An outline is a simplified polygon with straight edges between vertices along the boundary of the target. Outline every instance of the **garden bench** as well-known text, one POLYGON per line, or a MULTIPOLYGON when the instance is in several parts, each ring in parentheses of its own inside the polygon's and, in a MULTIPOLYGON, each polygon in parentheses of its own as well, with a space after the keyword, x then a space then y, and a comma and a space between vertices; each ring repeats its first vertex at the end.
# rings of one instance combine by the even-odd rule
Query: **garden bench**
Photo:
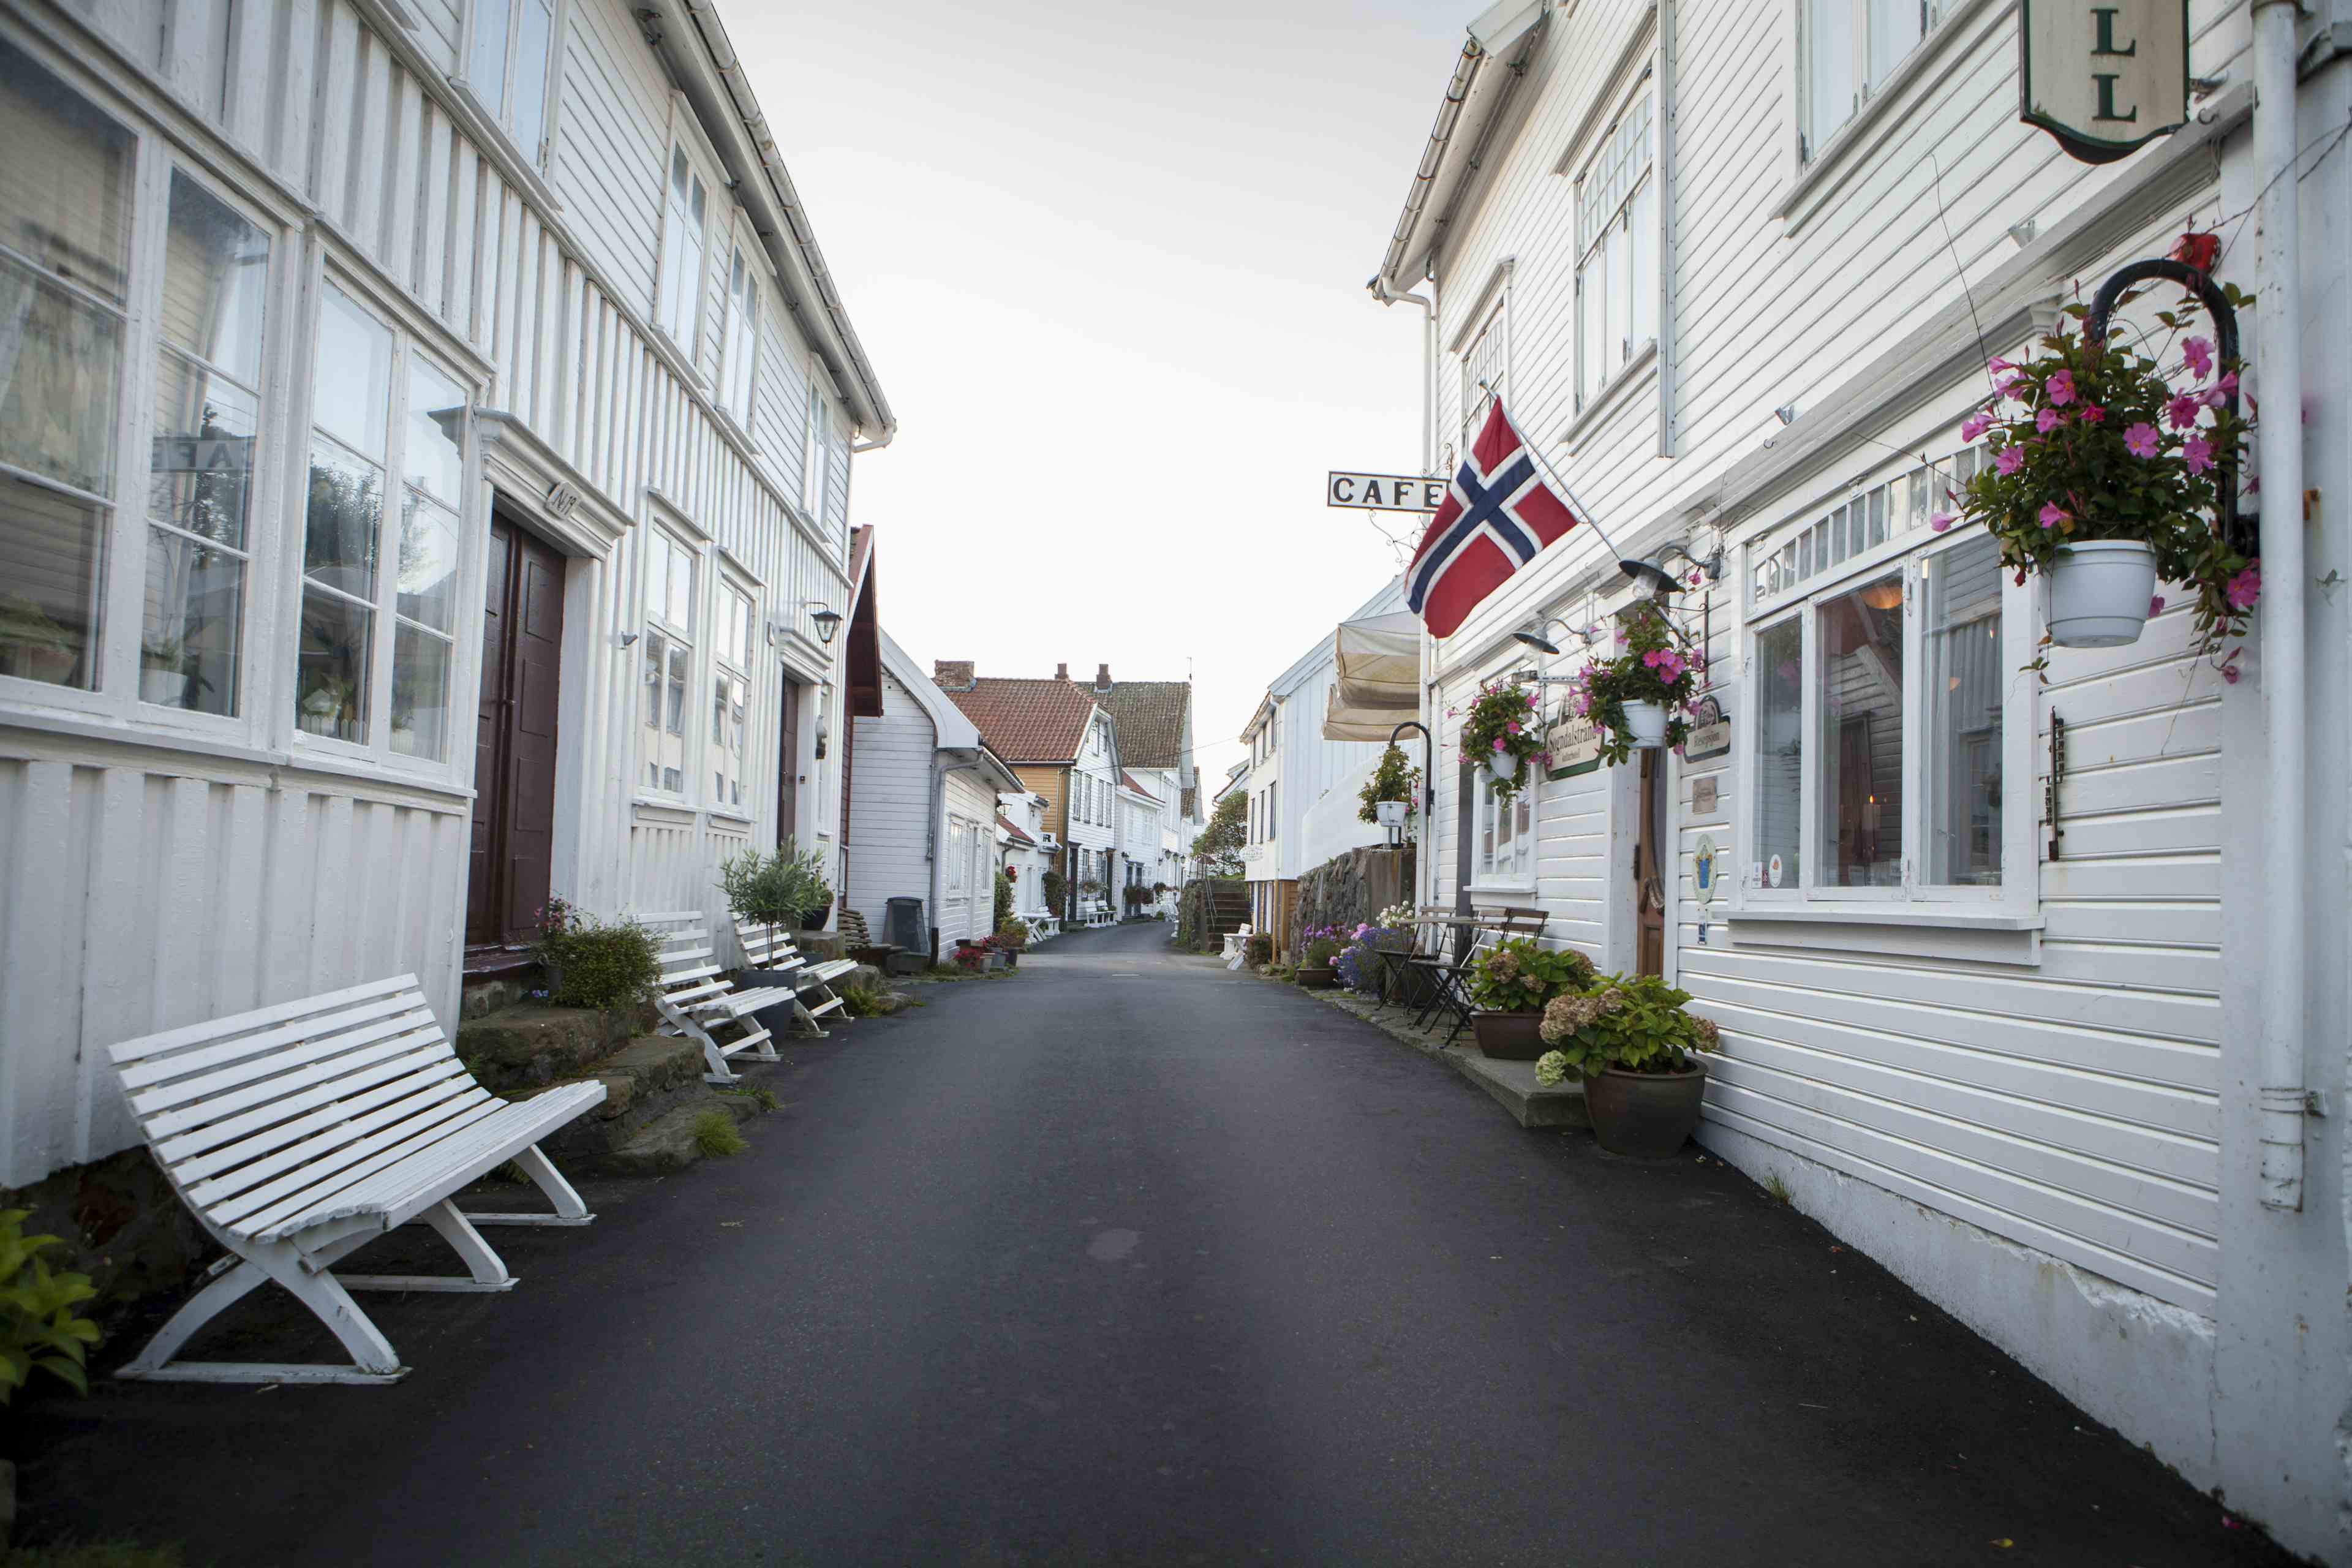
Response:
MULTIPOLYGON (((696 1040, 705 1052, 706 1081, 723 1086, 740 1081, 730 1062, 739 1055, 763 1061, 779 1060, 769 1031, 751 1016, 764 1008, 797 999, 791 986, 736 987, 720 968, 707 918, 698 910, 638 913, 632 920, 653 933, 659 946, 659 976, 654 999, 662 1034, 696 1040)), ((784 942, 770 945, 762 938, 761 955, 773 954, 780 968, 795 968, 800 961, 784 942)))
POLYGON ((848 958, 810 961, 780 927, 772 938, 767 928, 739 919, 735 926, 751 968, 786 973, 797 996, 818 992, 821 1005, 808 1010, 801 1021, 813 1024, 814 1017, 841 1005, 830 984, 859 967, 858 960, 848 958))
POLYGON ((413 975, 403 975, 132 1039, 108 1050, 133 1119, 173 1188, 228 1255, 119 1377, 227 1383, 391 1383, 406 1373, 390 1344, 351 1299, 350 1290, 503 1291, 517 1282, 474 1227, 476 1224, 584 1226, 594 1217, 536 1144, 606 1097, 602 1081, 560 1085, 518 1101, 481 1089, 457 1057, 413 975), (174 1361, 177 1352, 221 1310, 271 1280, 305 1304, 352 1354, 351 1366, 174 1361), (331 1266, 372 1240, 417 1218, 433 1226, 468 1268, 467 1277, 337 1276, 331 1266), (548 1214, 465 1214, 451 1195, 511 1161, 552 1200, 548 1214))

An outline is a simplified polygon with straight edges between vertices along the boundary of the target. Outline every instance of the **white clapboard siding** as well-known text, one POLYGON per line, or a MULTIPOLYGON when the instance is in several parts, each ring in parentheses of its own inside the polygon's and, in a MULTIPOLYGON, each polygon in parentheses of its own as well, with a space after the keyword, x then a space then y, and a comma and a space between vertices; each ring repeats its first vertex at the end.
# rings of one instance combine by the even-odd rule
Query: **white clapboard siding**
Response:
POLYGON ((886 931, 888 899, 912 896, 924 901, 927 921, 937 918, 932 902, 930 796, 931 771, 937 742, 932 720, 916 698, 887 668, 884 672, 881 718, 856 718, 845 906, 865 917, 869 932, 879 939, 886 931))

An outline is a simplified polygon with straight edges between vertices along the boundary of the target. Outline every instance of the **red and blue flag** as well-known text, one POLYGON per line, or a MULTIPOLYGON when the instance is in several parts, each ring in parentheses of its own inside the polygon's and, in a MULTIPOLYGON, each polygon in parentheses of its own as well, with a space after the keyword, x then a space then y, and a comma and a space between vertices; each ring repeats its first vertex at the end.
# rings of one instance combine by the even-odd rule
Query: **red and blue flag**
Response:
POLYGON ((1449 637, 1485 598, 1580 521, 1543 480, 1530 452, 1496 398, 1480 433, 1450 485, 1447 499, 1434 515, 1407 570, 1408 604, 1435 638, 1449 637))

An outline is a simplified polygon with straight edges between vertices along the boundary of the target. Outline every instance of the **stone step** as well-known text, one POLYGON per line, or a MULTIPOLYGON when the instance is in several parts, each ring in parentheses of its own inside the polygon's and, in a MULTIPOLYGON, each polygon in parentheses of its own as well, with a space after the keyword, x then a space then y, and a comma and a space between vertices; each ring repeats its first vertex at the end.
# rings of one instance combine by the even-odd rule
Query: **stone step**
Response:
POLYGON ((1537 1083, 1535 1062, 1489 1058, 1475 1047, 1446 1048, 1440 1053, 1467 1079, 1484 1089, 1515 1117, 1522 1128, 1585 1128, 1591 1125, 1582 1083, 1572 1081, 1550 1088, 1537 1083))
POLYGON ((697 1141, 697 1126, 704 1116, 716 1110, 730 1116, 739 1125, 761 1112, 759 1104, 748 1094, 720 1092, 713 1089, 674 1108, 637 1131, 627 1142, 594 1162, 598 1169, 614 1175, 656 1176, 682 1170, 705 1157, 697 1141))
POLYGON ((595 1077, 607 1087, 605 1101, 542 1142, 547 1151, 561 1162, 579 1161, 592 1164, 621 1147, 646 1125, 705 1092, 705 1058, 698 1042, 682 1037, 646 1036, 629 1040, 621 1050, 594 1064, 580 1077, 595 1077))
POLYGON ((525 1005, 509 1006, 458 1026, 455 1048, 484 1087, 500 1094, 530 1089, 583 1076, 596 1063, 620 1050, 644 1025, 629 1015, 525 1005))

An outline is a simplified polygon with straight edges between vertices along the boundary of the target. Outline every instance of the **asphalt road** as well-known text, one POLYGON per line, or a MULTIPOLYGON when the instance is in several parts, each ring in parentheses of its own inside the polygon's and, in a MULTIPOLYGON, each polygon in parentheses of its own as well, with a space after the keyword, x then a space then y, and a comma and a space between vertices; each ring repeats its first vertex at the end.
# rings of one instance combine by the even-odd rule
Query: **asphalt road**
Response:
MULTIPOLYGON (((2261 1539, 1874 1267, 1717 1162, 1636 1164, 1599 1155, 1588 1135, 1523 1131, 1450 1070, 1300 993, 1165 951, 1166 926, 1067 935, 1010 977, 928 988, 926 1007, 796 1048, 769 1079, 784 1109, 751 1127, 751 1151, 656 1183, 592 1184, 593 1229, 494 1235, 522 1284, 508 1296, 367 1299, 414 1373, 394 1388, 241 1389, 103 1384, 92 1400, 22 1406, 0 1449, 24 1460, 22 1538, 122 1538, 184 1543, 191 1564, 1314 1563, 1624 1564, 2204 1564, 2286 1562, 2261 1539)), ((227 1353, 332 1359, 274 1305, 253 1310, 227 1353)))

